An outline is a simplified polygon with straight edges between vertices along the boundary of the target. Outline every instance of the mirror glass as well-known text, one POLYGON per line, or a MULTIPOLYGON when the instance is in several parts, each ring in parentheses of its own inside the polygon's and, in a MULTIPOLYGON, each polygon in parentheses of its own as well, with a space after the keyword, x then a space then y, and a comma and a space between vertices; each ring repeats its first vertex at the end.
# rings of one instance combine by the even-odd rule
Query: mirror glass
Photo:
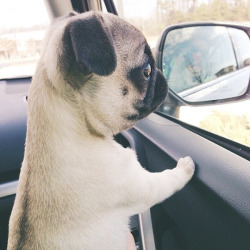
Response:
POLYGON ((165 77, 167 78, 170 88, 186 101, 193 102, 197 102, 226 99, 243 95, 246 91, 248 87, 250 76, 250 41, 248 36, 244 31, 239 29, 221 26, 195 26, 193 27, 185 27, 171 30, 167 34, 164 45, 162 63, 162 70, 165 77))

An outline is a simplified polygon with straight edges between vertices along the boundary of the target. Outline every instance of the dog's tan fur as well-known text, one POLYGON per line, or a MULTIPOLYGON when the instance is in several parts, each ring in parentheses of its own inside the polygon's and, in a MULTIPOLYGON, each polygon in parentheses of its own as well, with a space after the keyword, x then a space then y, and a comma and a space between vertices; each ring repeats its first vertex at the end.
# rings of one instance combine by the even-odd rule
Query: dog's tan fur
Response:
MULTIPOLYGON (((94 249, 121 250, 126 249, 127 242, 128 219, 131 215, 142 212, 157 203, 165 199, 184 186, 192 177, 194 170, 194 164, 189 157, 180 160, 175 169, 165 171, 161 173, 150 173, 141 167, 133 150, 128 148, 124 149, 113 140, 113 135, 132 126, 137 120, 123 118, 128 114, 133 114, 137 112, 134 108, 136 101, 146 99, 150 87, 144 85, 138 90, 126 76, 129 69, 139 66, 145 58, 144 50, 145 40, 141 33, 117 17, 108 14, 94 13, 79 15, 74 15, 60 19, 52 26, 45 42, 45 48, 33 79, 29 93, 27 134, 24 160, 22 166, 17 194, 10 221, 8 249, 84 249, 89 250, 94 249), (93 16, 97 17, 112 35, 112 41, 116 55, 116 68, 110 73, 101 75, 93 72, 84 75, 82 79, 82 85, 67 82, 67 78, 71 71, 62 73, 61 63, 64 45, 62 38, 67 26, 75 20, 84 19, 93 16), (122 91, 123 87, 127 91, 125 96, 122 91)), ((166 82, 157 70, 153 69, 156 76, 154 82, 161 81, 164 90, 166 82)), ((162 102, 165 97, 154 97, 162 102)), ((73 79, 81 79, 72 74, 73 79)))

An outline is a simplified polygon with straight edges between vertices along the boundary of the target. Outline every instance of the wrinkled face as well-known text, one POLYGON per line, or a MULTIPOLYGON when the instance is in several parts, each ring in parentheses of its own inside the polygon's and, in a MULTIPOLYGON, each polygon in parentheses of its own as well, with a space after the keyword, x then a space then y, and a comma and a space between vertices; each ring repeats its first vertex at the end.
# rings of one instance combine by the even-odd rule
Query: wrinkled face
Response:
MULTIPOLYGON (((159 105, 163 102, 167 94, 167 83, 161 72, 157 69, 150 49, 143 35, 131 25, 117 17, 109 14, 92 13, 74 16, 67 26, 62 40, 64 48, 60 58, 62 71, 65 79, 79 95, 83 109, 85 110, 89 121, 98 121, 98 124, 102 123, 111 130, 113 134, 117 133, 132 126, 136 121, 145 117, 150 113, 156 110, 159 105)), ((90 125, 95 127, 95 131, 98 129, 94 123, 90 125)))

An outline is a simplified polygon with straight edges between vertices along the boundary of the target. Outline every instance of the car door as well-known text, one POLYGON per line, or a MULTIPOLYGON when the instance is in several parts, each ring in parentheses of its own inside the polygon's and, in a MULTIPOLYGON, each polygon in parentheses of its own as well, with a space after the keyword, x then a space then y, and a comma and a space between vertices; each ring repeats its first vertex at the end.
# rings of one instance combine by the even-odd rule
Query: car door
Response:
POLYGON ((140 216, 141 224, 141 228, 145 245, 145 249, 154 249, 154 244, 145 236, 144 229, 149 234, 148 229, 153 237, 156 249, 248 249, 250 245, 249 232, 250 232, 249 213, 250 202, 249 195, 250 176, 249 161, 235 154, 198 134, 194 131, 191 131, 180 123, 159 114, 152 114, 147 118, 137 123, 131 130, 123 132, 119 137, 121 142, 134 148, 142 165, 151 172, 156 172, 175 167, 178 159, 189 154, 195 161, 197 167, 195 176, 185 188, 164 202, 153 207, 146 215, 140 216))

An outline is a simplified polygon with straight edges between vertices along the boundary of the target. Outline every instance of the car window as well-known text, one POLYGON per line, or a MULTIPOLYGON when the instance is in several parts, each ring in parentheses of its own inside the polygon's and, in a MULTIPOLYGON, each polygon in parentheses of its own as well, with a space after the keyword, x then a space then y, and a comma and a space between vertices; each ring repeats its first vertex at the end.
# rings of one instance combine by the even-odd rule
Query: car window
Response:
POLYGON ((50 22, 45 6, 44 0, 21 0, 23 1, 15 0, 9 1, 0 1, 0 79, 7 78, 13 78, 27 76, 32 76, 34 72, 37 60, 39 59, 41 51, 42 41, 46 30, 50 22))
MULTIPOLYGON (((250 43, 248 35, 244 32, 233 28, 217 27, 207 27, 207 29, 192 28, 183 30, 179 30, 172 34, 174 38, 165 46, 170 46, 172 50, 164 60, 168 67, 163 73, 168 79, 170 87, 177 93, 181 94, 182 99, 187 94, 186 85, 182 84, 185 80, 195 89, 202 85, 213 85, 203 90, 191 95, 190 92, 186 100, 201 98, 201 95, 207 94, 208 89, 210 94, 209 98, 217 92, 213 91, 220 86, 221 88, 219 92, 230 94, 237 89, 239 93, 246 91, 246 88, 249 81, 250 71, 250 43), (190 51, 183 51, 181 47, 185 41, 174 41, 180 32, 186 32, 184 36, 194 36, 190 45, 190 51), (202 52, 205 48, 207 43, 210 43, 210 51, 207 51, 210 57, 210 61, 205 59, 202 52), (188 61, 190 57, 195 58, 196 65, 188 65, 188 61), (171 57, 175 53, 179 54, 179 58, 171 61, 171 57)), ((119 15, 142 31, 146 37, 150 46, 154 49, 161 34, 165 28, 175 24, 198 21, 217 21, 234 22, 238 24, 250 25, 250 1, 233 1, 227 0, 223 1, 211 0, 194 1, 184 0, 171 1, 163 0, 115 0, 119 15)), ((178 112, 172 112, 173 109, 169 107, 168 103, 163 104, 160 111, 193 125, 224 137, 249 147, 250 145, 250 100, 243 101, 209 105, 195 106, 181 106, 178 112)))

